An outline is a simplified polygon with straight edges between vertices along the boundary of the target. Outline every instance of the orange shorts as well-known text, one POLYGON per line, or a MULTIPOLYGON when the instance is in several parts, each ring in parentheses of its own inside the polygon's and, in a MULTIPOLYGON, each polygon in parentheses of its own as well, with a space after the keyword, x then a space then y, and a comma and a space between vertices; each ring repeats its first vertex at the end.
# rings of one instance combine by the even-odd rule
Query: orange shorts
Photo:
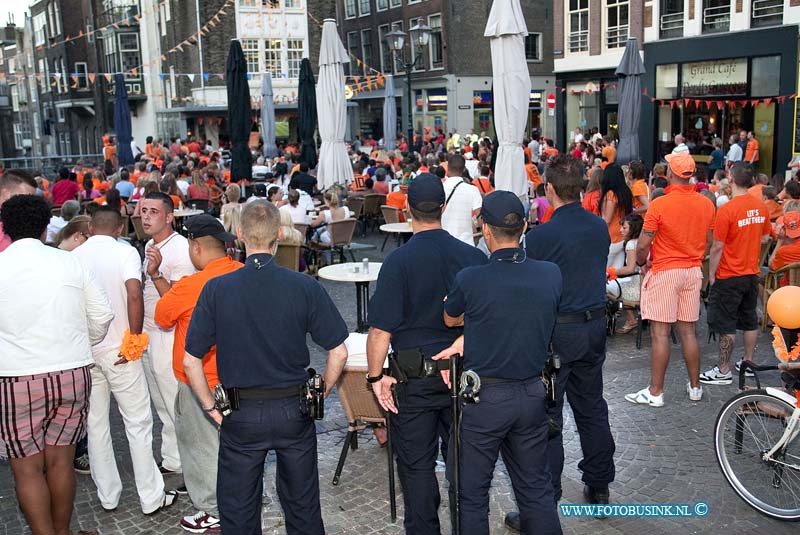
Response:
POLYGON ((663 323, 688 322, 698 321, 700 309, 700 293, 703 277, 701 267, 687 268, 670 269, 654 273, 649 271, 642 282, 640 307, 642 318, 663 323))

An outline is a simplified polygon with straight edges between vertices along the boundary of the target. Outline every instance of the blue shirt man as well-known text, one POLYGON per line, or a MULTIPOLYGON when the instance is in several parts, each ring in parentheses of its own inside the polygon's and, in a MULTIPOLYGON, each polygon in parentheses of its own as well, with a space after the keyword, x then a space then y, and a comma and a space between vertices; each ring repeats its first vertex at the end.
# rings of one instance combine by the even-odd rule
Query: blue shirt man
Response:
POLYGON ((378 401, 390 414, 391 430, 405 505, 405 529, 408 534, 440 533, 438 513, 440 501, 439 488, 435 473, 435 464, 441 436, 444 452, 449 437, 451 421, 448 389, 436 370, 429 376, 408 373, 407 381, 398 383, 398 378, 383 376, 383 363, 391 341, 395 362, 416 359, 417 367, 448 346, 461 334, 461 330, 448 328, 443 321, 443 299, 459 271, 465 267, 487 263, 485 255, 478 250, 454 238, 441 228, 441 216, 445 201, 444 189, 440 179, 429 173, 422 173, 409 185, 408 198, 414 234, 408 243, 393 251, 384 261, 369 308, 370 328, 367 343, 369 378, 378 401), (393 387, 397 397, 396 405, 392 393, 393 387))
POLYGON ((557 317, 562 281, 558 267, 552 263, 530 259, 519 246, 519 239, 526 226, 524 208, 517 196, 507 191, 495 191, 484 198, 480 214, 484 239, 492 254, 488 264, 464 269, 458 275, 445 303, 444 322, 452 326, 464 324, 464 336, 454 346, 436 357, 463 353, 464 369, 476 372, 481 377, 480 404, 465 404, 461 418, 461 459, 448 459, 449 469, 457 460, 465 469, 461 470, 461 522, 468 533, 488 533, 489 490, 498 453, 502 450, 521 513, 521 528, 524 533, 560 534, 561 530, 554 500, 550 474, 545 468, 547 461, 548 423, 545 408, 545 389, 539 376, 546 363, 550 339, 557 317))
MULTIPOLYGON (((614 478, 613 456, 615 448, 608 421, 608 408, 603 396, 602 366, 605 360, 606 336, 605 307, 606 266, 610 243, 607 226, 602 219, 584 210, 579 203, 584 180, 582 162, 569 155, 559 155, 548 163, 546 170, 546 197, 555 210, 549 222, 532 230, 526 236, 528 257, 552 262, 558 265, 564 280, 557 323, 552 338, 553 351, 560 357, 561 367, 557 375, 555 406, 547 409, 549 418, 562 428, 564 393, 567 392, 580 436, 584 459, 578 464, 585 485, 584 496, 589 503, 608 503, 608 485, 614 478)), ((562 433, 550 437, 548 448, 549 463, 556 500, 561 497, 561 477, 564 460, 562 433)), ((518 529, 520 515, 511 512, 506 518, 507 525, 518 529)))
POLYGON ((269 450, 275 450, 280 468, 277 475, 279 496, 285 515, 287 534, 324 535, 319 499, 316 430, 313 420, 304 409, 299 389, 306 380, 309 357, 305 336, 310 333, 313 340, 329 353, 325 372, 326 396, 339 377, 348 356, 344 343, 348 335, 346 325, 325 290, 313 279, 277 266, 273 256, 280 236, 280 211, 272 204, 261 200, 250 203, 242 210, 239 236, 246 243, 248 255, 245 268, 207 281, 198 301, 187 334, 184 368, 193 390, 205 411, 221 426, 218 465, 217 492, 220 521, 226 533, 253 535, 261 533, 261 498, 263 482, 263 464, 269 450), (219 378, 226 389, 238 388, 239 407, 223 418, 217 410, 203 372, 202 358, 213 345, 217 345, 217 363, 219 378))
POLYGON ((129 180, 129 173, 126 168, 120 171, 120 176, 121 180, 116 184, 115 189, 120 193, 120 197, 127 199, 134 193, 135 187, 129 180))

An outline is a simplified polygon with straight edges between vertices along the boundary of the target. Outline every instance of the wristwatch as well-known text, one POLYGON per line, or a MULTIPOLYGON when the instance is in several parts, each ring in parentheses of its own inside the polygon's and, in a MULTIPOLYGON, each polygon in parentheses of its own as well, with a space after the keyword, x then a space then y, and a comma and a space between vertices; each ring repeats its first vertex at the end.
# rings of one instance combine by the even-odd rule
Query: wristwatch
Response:
POLYGON ((370 377, 369 373, 367 373, 366 378, 367 383, 369 384, 373 384, 381 380, 384 376, 385 375, 381 372, 378 376, 372 377, 370 377))
POLYGON ((153 282, 157 281, 165 278, 161 272, 160 272, 156 275, 158 276, 150 276, 150 280, 153 282))

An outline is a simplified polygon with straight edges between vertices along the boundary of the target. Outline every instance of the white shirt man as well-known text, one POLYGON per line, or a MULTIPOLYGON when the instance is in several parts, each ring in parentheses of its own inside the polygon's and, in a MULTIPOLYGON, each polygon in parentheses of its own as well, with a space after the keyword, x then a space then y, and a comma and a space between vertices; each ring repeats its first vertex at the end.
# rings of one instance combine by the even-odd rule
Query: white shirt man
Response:
POLYGON ((726 162, 730 165, 736 162, 743 160, 743 152, 741 146, 737 142, 735 136, 732 136, 729 150, 726 156, 726 162))
POLYGON ((174 406, 178 385, 172 369, 172 353, 175 330, 162 330, 154 320, 155 307, 161 295, 169 291, 171 284, 196 271, 189 257, 187 239, 172 230, 172 203, 167 195, 152 193, 141 201, 142 226, 145 232, 152 237, 145 246, 145 259, 143 270, 146 280, 144 288, 144 330, 150 337, 149 351, 143 362, 154 406, 162 423, 162 469, 175 472, 181 469, 174 424, 174 406))
POLYGON ((478 178, 480 174, 479 169, 479 161, 475 160, 473 154, 469 152, 465 154, 465 166, 471 178, 478 178))
POLYGON ((91 371, 92 388, 87 426, 89 456, 91 460, 92 475, 101 505, 106 509, 114 509, 119 505, 122 489, 122 484, 115 459, 109 419, 110 398, 113 393, 122 417, 128 442, 141 509, 146 514, 156 511, 165 503, 164 482, 153 455, 152 444, 152 417, 149 392, 141 360, 126 361, 119 356, 126 330, 136 333, 141 331, 143 312, 141 281, 141 262, 138 251, 132 247, 119 243, 113 236, 122 223, 118 212, 101 207, 94 215, 89 227, 92 236, 72 253, 86 270, 91 272, 109 299, 114 316, 104 339, 91 349, 95 365, 91 371))
POLYGON ((531 153, 532 159, 533 164, 539 164, 540 154, 540 144, 537 139, 532 139, 528 145, 528 147, 531 153))
POLYGON ((688 147, 685 142, 685 138, 681 135, 677 135, 674 139, 675 145, 676 145, 672 151, 672 154, 685 153, 689 153, 690 151, 688 147))
POLYGON ((459 155, 453 155, 448 161, 448 175, 443 182, 445 193, 446 203, 442 217, 442 228, 456 238, 470 245, 475 246, 473 217, 477 215, 482 205, 482 197, 478 188, 470 184, 465 183, 461 176, 464 170, 464 159, 459 155))

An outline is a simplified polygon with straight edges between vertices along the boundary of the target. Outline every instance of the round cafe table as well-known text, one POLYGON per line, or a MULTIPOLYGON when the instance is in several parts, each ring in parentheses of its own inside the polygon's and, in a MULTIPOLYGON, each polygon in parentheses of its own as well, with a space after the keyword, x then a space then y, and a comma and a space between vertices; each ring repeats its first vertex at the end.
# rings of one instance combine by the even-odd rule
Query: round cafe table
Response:
POLYGON ((383 251, 388 240, 390 234, 396 234, 397 238, 397 246, 401 246, 401 237, 404 243, 410 239, 409 235, 413 233, 411 226, 408 222, 403 222, 399 223, 392 223, 384 224, 379 227, 381 231, 387 233, 380 251, 383 251))
POLYGON ((173 214, 176 219, 184 218, 199 215, 206 213, 202 210, 196 209, 185 208, 183 209, 178 209, 174 210, 173 214))
POLYGON ((318 276, 323 279, 338 282, 351 282, 355 283, 356 289, 357 332, 362 333, 367 331, 367 308, 369 297, 369 283, 377 280, 382 264, 377 262, 369 262, 369 273, 362 272, 362 262, 351 262, 347 263, 335 264, 323 267, 318 272, 318 276), (358 267, 358 272, 353 271, 358 267))

